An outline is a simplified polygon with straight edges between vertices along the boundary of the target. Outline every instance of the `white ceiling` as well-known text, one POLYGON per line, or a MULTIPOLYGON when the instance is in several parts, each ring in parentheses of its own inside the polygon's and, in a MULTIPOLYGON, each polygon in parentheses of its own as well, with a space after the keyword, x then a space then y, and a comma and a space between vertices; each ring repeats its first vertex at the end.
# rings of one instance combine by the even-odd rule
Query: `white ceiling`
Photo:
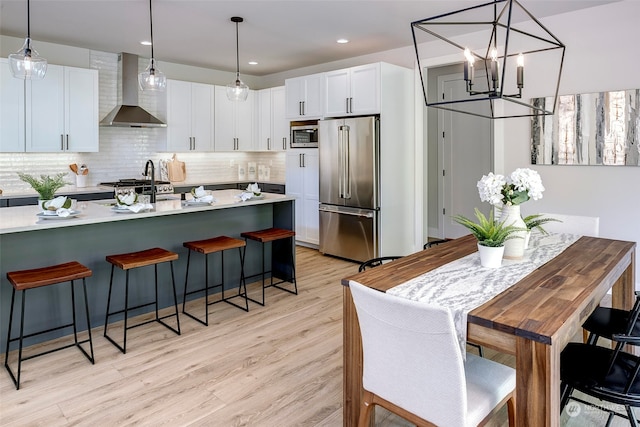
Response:
MULTIPOLYGON (((246 21, 239 24, 240 74, 262 76, 284 71, 412 45, 410 22, 478 4, 484 0, 426 0, 414 1, 390 0, 153 0, 154 53, 161 69, 162 61, 184 64, 226 71, 235 71, 235 24, 230 21, 231 16, 242 16, 246 21), (351 42, 347 44, 336 44, 337 38, 348 38, 351 42), (251 60, 258 61, 258 65, 246 65, 251 60)), ((141 45, 140 41, 149 39, 149 0, 31 0, 31 35, 36 50, 40 41, 110 52, 126 52, 150 57, 150 47, 141 45)), ((22 38, 26 36, 27 0, 0 0, 0 34, 22 38)), ((619 0, 522 0, 522 5, 538 18, 613 2, 619 0)), ((6 48, 17 52, 19 45, 6 48)))

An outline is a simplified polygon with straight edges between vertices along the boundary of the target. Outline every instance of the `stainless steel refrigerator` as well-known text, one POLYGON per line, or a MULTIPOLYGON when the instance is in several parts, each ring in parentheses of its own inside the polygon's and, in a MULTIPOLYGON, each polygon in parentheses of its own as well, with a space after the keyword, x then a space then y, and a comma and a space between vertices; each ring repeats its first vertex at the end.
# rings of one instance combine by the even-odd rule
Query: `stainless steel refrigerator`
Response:
POLYGON ((379 226, 379 118, 376 116, 323 120, 319 121, 320 204, 319 211, 320 232, 319 243, 319 252, 361 262, 379 256, 378 238, 379 226))

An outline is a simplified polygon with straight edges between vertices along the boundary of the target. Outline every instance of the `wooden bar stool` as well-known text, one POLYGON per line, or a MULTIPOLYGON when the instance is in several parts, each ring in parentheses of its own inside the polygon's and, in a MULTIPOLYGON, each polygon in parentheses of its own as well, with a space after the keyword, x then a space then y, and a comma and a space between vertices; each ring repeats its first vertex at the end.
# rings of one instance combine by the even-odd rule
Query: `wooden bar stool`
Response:
POLYGON ((263 306, 265 305, 265 288, 270 287, 275 287, 290 293, 297 295, 297 285, 295 273, 294 246, 295 231, 277 228, 270 228, 257 231, 244 232, 240 235, 246 239, 255 241, 261 243, 262 253, 262 272, 244 278, 262 276, 262 301, 258 301, 247 296, 248 299, 263 306), (275 251, 285 250, 290 254, 291 265, 291 277, 277 282, 273 282, 273 274, 270 275, 270 284, 265 286, 265 275, 269 273, 273 273, 273 258, 275 251), (272 242, 272 267, 269 271, 265 270, 265 258, 264 254, 265 243, 272 242), (294 284, 293 290, 291 290, 277 285, 288 282, 294 284), (277 242, 282 242, 282 245, 276 245, 277 242), (284 240, 288 240, 288 244, 284 244, 284 240), (285 246, 289 246, 288 251, 285 246))
POLYGON ((178 313, 177 298, 173 265, 173 261, 178 259, 178 254, 161 248, 153 248, 137 252, 106 256, 106 261, 112 264, 104 329, 104 337, 106 338, 126 355, 127 335, 127 330, 156 321, 180 336, 180 325, 178 313), (155 300, 151 302, 139 305, 129 308, 129 270, 131 269, 154 265, 155 281, 155 300), (158 310, 158 264, 167 262, 170 263, 173 297, 175 313, 160 317, 158 310), (111 298, 113 282, 114 270, 116 266, 126 272, 125 287, 125 296, 124 309, 116 311, 110 312, 111 298), (123 345, 121 346, 112 339, 107 333, 109 317, 120 313, 124 313, 124 332, 123 345), (128 311, 155 304, 155 318, 149 320, 132 326, 128 326, 128 311), (176 317, 177 329, 172 327, 162 320, 174 316, 176 317))
POLYGON ((7 278, 13 286, 7 338, 5 360, 5 366, 18 390, 20 385, 22 361, 30 359, 74 346, 78 347, 91 363, 94 364, 94 356, 92 342, 90 320, 86 288, 86 278, 92 276, 92 271, 76 261, 36 269, 7 272, 7 278), (71 298, 72 323, 24 335, 24 320, 27 290, 34 289, 65 282, 70 282, 71 298), (74 343, 65 345, 23 358, 23 339, 73 326, 74 343), (78 339, 78 329, 76 320, 74 280, 82 279, 83 285, 85 312, 87 325, 88 339, 80 341, 78 339), (11 338, 12 323, 16 291, 22 291, 20 326, 20 335, 16 338, 11 338), (19 341, 17 375, 13 373, 8 363, 10 342, 19 341), (80 345, 89 342, 90 354, 80 345))
POLYGON ((244 277, 244 255, 242 249, 247 245, 244 240, 223 236, 219 236, 213 238, 197 241, 184 242, 183 246, 189 249, 186 268, 185 283, 182 312, 188 316, 201 323, 208 326, 208 306, 222 301, 226 302, 243 310, 248 311, 248 301, 246 297, 246 285, 244 277), (238 294, 230 297, 225 297, 224 276, 224 251, 228 250, 238 248, 240 263, 240 279, 238 287, 238 294), (205 288, 189 291, 187 290, 188 282, 191 252, 194 251, 205 255, 205 288), (187 295, 205 291, 205 322, 187 312, 185 308, 187 295), (221 281, 219 284, 209 285, 209 254, 219 252, 221 256, 220 266, 221 274, 221 281), (221 287, 221 299, 209 303, 209 289, 221 287), (244 296, 244 306, 236 303, 231 299, 244 296), (241 291, 244 286, 244 293, 241 291))

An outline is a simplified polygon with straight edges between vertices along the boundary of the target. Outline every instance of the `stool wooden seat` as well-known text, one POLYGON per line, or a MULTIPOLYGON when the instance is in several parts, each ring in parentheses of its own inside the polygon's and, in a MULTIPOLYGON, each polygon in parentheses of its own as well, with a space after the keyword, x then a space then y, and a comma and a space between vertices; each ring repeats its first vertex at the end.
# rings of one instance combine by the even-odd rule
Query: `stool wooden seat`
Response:
POLYGON ((287 238, 295 237, 295 232, 291 230, 276 228, 268 228, 270 229, 258 230, 260 231, 245 232, 241 233, 241 236, 246 238, 264 243, 287 238))
POLYGON ((217 237, 196 241, 183 242, 183 246, 189 249, 185 278, 185 282, 182 311, 186 315, 201 323, 208 326, 208 306, 223 301, 248 312, 248 301, 246 297, 246 285, 244 277, 244 254, 242 250, 247 244, 244 240, 233 238, 226 236, 217 236, 217 237), (230 297, 225 297, 224 274, 224 251, 233 249, 238 248, 240 263, 240 281, 238 287, 238 294, 230 297), (200 253, 205 255, 205 284, 204 288, 190 291, 187 290, 190 267, 191 251, 200 253), (205 291, 205 322, 186 311, 186 296, 196 293, 205 291), (221 269, 221 283, 212 285, 209 284, 209 264, 208 255, 219 251, 221 255, 220 271, 221 269), (221 299, 209 303, 209 289, 221 287, 221 299), (232 299, 239 297, 244 297, 244 306, 235 303, 232 299), (244 286, 244 293, 241 291, 244 286))
POLYGON ((127 330, 153 322, 157 322, 179 335, 181 334, 177 303, 177 298, 173 262, 178 259, 178 254, 161 248, 152 248, 136 252, 113 255, 106 256, 106 261, 112 264, 110 279, 106 313, 104 331, 104 337, 126 354, 127 334, 127 330), (129 272, 131 269, 154 265, 155 287, 155 300, 151 302, 138 305, 133 307, 129 307, 129 272), (175 313, 163 316, 159 316, 158 298, 158 264, 170 262, 171 278, 175 313), (125 294, 124 309, 110 312, 114 272, 115 266, 126 272, 125 285, 125 294), (124 313, 124 334, 122 346, 114 341, 108 334, 109 316, 124 313), (128 315, 129 311, 148 306, 155 305, 155 318, 137 324, 132 326, 128 326, 128 315), (174 316, 176 317, 177 329, 171 326, 162 320, 174 316))
MULTIPOLYGON (((248 299, 263 306, 265 305, 265 288, 272 287, 297 295, 297 285, 295 273, 295 258, 294 256, 295 246, 294 242, 295 232, 291 230, 274 227, 255 231, 242 232, 241 237, 261 243, 262 253, 262 272, 245 277, 247 278, 261 276, 262 280, 262 300, 258 301, 247 296, 248 299), (265 244, 270 243, 275 244, 281 242, 283 243, 281 246, 273 246, 271 252, 283 250, 290 253, 291 267, 291 277, 275 282, 273 280, 273 267, 269 270, 265 270, 265 244), (284 283, 293 283, 293 290, 278 286, 284 283), (265 286, 265 276, 270 272, 270 284, 265 286), (284 244, 283 240, 288 240, 288 244, 284 244), (289 247, 287 251, 286 245, 289 247)), ((273 264, 273 254, 272 256, 272 266, 273 264)))
POLYGON ((178 258, 178 254, 161 248, 154 248, 137 252, 114 255, 110 255, 106 257, 106 261, 124 270, 177 260, 178 258))
POLYGON ((92 271, 77 261, 67 262, 67 263, 27 270, 8 272, 6 277, 13 286, 5 357, 5 367, 9 373, 17 389, 19 390, 22 361, 27 360, 74 346, 78 347, 91 363, 94 364, 94 356, 92 342, 90 320, 86 289, 86 278, 92 276, 92 271), (71 307, 73 319, 71 323, 24 335, 24 322, 26 299, 26 291, 65 282, 70 282, 71 294, 71 307), (73 326, 74 338, 74 343, 57 347, 28 357, 22 357, 24 339, 73 326), (74 280, 82 279, 83 285, 84 301, 88 336, 87 340, 78 341, 78 326, 76 321, 74 280), (16 291, 22 291, 22 298, 20 324, 20 335, 16 338, 11 338, 13 315, 16 291), (8 363, 10 344, 15 341, 19 341, 18 360, 18 366, 16 376, 12 371, 8 363), (80 345, 89 342, 90 354, 80 345))

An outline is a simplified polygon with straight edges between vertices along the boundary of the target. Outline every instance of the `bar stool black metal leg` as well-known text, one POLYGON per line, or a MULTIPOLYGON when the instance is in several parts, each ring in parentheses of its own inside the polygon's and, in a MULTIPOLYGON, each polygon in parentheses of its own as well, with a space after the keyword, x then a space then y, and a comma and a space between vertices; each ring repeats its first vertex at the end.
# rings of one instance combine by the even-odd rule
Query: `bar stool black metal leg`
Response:
POLYGON ((19 384, 16 378, 10 368, 8 362, 11 338, 12 322, 13 318, 15 297, 16 293, 15 288, 13 288, 12 293, 10 313, 7 336, 5 358, 5 367, 9 373, 13 382, 17 389, 19 389, 19 384))
POLYGON ((85 310, 87 325, 88 338, 90 349, 90 356, 80 345, 79 348, 91 362, 93 364, 95 364, 94 352, 92 342, 91 324, 90 321, 89 309, 86 285, 86 278, 83 278, 83 290, 84 294, 85 310))
POLYGON ((170 261, 172 283, 174 302, 175 314, 177 325, 177 334, 180 335, 181 333, 179 317, 178 308, 177 295, 175 283, 175 278, 173 265, 173 261, 170 261))
POLYGON ((75 307, 75 299, 74 280, 71 280, 70 283, 71 291, 72 313, 72 319, 73 323, 72 323, 74 338, 74 342, 77 347, 79 347, 79 345, 77 333, 76 318, 75 307))
POLYGON ((208 308, 209 304, 209 262, 208 258, 209 254, 205 254, 205 325, 207 325, 208 327, 209 312, 208 308))

